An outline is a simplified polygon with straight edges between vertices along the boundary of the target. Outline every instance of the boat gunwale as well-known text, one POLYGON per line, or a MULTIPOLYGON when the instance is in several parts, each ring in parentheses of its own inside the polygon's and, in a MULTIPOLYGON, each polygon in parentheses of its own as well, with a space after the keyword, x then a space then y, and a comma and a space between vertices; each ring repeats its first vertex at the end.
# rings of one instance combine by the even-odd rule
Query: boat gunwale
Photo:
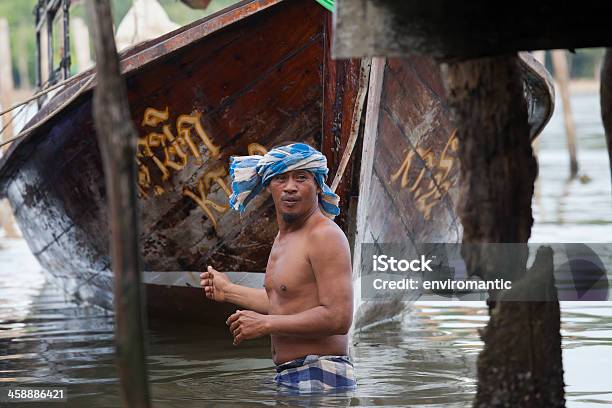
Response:
MULTIPOLYGON (((286 0, 243 0, 217 12, 153 39, 138 44, 119 53, 121 76, 126 76, 152 63, 219 31, 286 0)), ((0 159, 0 199, 4 196, 10 178, 7 174, 14 163, 13 158, 23 145, 32 140, 33 135, 40 133, 40 128, 26 129, 38 123, 51 121, 63 112, 76 104, 82 97, 96 86, 95 73, 95 66, 69 79, 65 87, 61 90, 27 122, 25 134, 20 134, 21 137, 10 144, 8 149, 0 159), (70 102, 63 106, 61 105, 71 98, 70 102)), ((43 123, 43 129, 53 123, 43 123)))
MULTIPOLYGON (((536 83, 536 79, 540 78, 540 87, 548 97, 545 101, 545 113, 538 124, 530 130, 530 138, 533 141, 540 135, 552 117, 555 109, 555 89, 553 77, 543 64, 538 61, 529 51, 518 52, 519 66, 523 75, 522 79, 525 84, 531 84, 536 83)), ((537 95, 532 95, 533 100, 537 99, 537 95)))

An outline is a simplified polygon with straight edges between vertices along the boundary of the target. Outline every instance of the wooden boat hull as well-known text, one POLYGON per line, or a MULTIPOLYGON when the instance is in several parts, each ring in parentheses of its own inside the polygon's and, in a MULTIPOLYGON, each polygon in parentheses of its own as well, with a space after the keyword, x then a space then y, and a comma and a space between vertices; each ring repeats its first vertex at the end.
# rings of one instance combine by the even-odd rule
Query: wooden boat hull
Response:
MULTIPOLYGON (((146 282, 165 287, 168 282, 150 277, 166 271, 203 271, 208 264, 224 271, 248 271, 262 276, 277 229, 272 200, 265 194, 254 200, 244 216, 228 209, 229 186, 228 165, 230 156, 260 153, 266 149, 286 141, 301 141, 322 147, 323 81, 326 44, 327 11, 315 3, 308 8, 298 1, 245 2, 236 9, 201 23, 204 36, 139 67, 133 60, 156 45, 166 51, 175 39, 169 36, 163 41, 127 51, 122 57, 133 123, 139 134, 138 149, 139 185, 142 222, 142 250, 146 282), (259 6, 256 14, 248 8, 259 6)), ((67 291, 82 299, 108 308, 112 307, 112 275, 110 271, 108 223, 103 171, 91 114, 92 93, 89 89, 13 149, 2 169, 4 191, 11 203, 24 236, 41 265, 61 281, 67 291)), ((200 289, 190 288, 201 301, 193 304, 195 309, 208 307, 200 289)), ((200 284, 185 273, 183 289, 200 284)), ((39 121, 54 108, 51 104, 31 122, 39 121)), ((55 98, 64 101, 73 91, 69 89, 55 98)), ((93 72, 76 81, 82 85, 93 72)), ((156 295, 148 298, 152 305, 159 301, 156 295)))
MULTIPOLYGON (((232 271, 234 281, 260 288, 269 251, 277 231, 273 203, 265 193, 254 201, 244 216, 228 209, 229 179, 227 172, 229 156, 251 154, 288 141, 303 141, 320 148, 328 158, 331 176, 335 173, 350 141, 352 121, 369 127, 356 102, 367 85, 364 60, 333 61, 330 56, 330 14, 313 1, 289 0, 251 0, 125 52, 121 57, 133 122, 139 134, 138 156, 144 274, 149 310, 155 315, 190 318, 221 325, 233 307, 208 301, 199 287, 198 273, 210 265, 222 271, 232 271)), ((0 190, 10 201, 23 234, 38 261, 75 297, 112 309, 112 279, 104 176, 91 113, 92 72, 87 72, 46 105, 30 123, 39 126, 13 147, 0 164, 0 190)), ((386 61, 382 75, 380 105, 371 116, 376 119, 378 139, 373 146, 373 162, 362 163, 362 147, 359 141, 337 192, 341 195, 342 216, 337 220, 352 239, 356 228, 357 199, 366 184, 371 198, 361 210, 368 222, 361 226, 361 242, 458 242, 462 235, 455 213, 457 165, 454 154, 456 148, 436 64, 426 57, 386 61)), ((392 307, 383 311, 363 305, 360 313, 376 320, 398 311, 392 307)))
MULTIPOLYGON (((458 146, 456 131, 451 124, 439 68, 431 57, 413 55, 408 58, 375 58, 372 64, 361 167, 356 245, 354 249, 355 293, 355 329, 362 329, 399 316, 406 306, 406 300, 417 300, 418 291, 410 291, 411 298, 401 291, 381 293, 381 299, 361 298, 361 272, 372 269, 365 266, 372 262, 371 257, 361 256, 362 244, 378 245, 393 244, 398 252, 409 259, 422 255, 423 243, 459 243, 462 239, 462 226, 455 210, 459 198, 458 179, 459 175, 458 146)), ((531 137, 535 138, 551 117, 554 107, 554 93, 551 77, 539 63, 528 54, 521 54, 521 68, 529 114, 531 137)))

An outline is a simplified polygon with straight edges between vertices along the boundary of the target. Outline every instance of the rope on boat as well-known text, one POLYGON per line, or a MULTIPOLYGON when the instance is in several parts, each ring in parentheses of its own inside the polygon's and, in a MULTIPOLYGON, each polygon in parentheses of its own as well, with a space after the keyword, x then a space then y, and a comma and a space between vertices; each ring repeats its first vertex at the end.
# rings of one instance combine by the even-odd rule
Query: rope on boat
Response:
POLYGON ((4 132, 11 124, 15 119, 18 116, 24 111, 24 108, 28 105, 26 104, 22 106, 17 113, 11 116, 11 117, 4 126, 0 130, 0 134, 1 136, 4 132))
POLYGON ((69 82, 74 81, 76 77, 71 77, 39 92, 33 95, 27 99, 12 106, 6 110, 0 112, 0 116, 12 111, 19 107, 28 103, 60 87, 65 85, 69 82))
MULTIPOLYGON (((33 97, 29 99, 17 104, 6 110, 2 112, 0 112, 0 117, 9 112, 15 109, 21 105, 21 109, 15 114, 11 116, 10 120, 0 129, 0 139, 1 141, 1 137, 4 132, 11 124, 16 118, 18 116, 22 113, 31 100, 34 99, 35 95, 33 97)), ((41 86, 45 87, 48 83, 48 81, 44 81, 46 82, 41 86)))
POLYGON ((18 135, 10 139, 0 143, 0 148, 14 141, 22 138, 26 136, 34 130, 46 123, 49 120, 58 112, 74 101, 77 97, 81 95, 88 86, 92 83, 95 78, 95 75, 92 75, 74 94, 60 105, 60 106, 49 113, 41 120, 35 124, 26 129, 21 131, 18 135))

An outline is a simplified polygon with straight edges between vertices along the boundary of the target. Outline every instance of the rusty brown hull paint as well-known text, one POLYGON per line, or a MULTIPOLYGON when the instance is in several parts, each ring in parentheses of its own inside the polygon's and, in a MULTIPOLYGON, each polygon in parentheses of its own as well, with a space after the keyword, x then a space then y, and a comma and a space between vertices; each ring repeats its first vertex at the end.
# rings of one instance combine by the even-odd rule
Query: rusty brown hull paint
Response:
MULTIPOLYGON (((284 0, 245 0, 202 19, 192 23, 152 40, 146 41, 124 51, 120 55, 121 72, 125 75, 129 76, 145 66, 150 65, 185 47, 193 44, 223 29, 238 23, 279 4, 284 0)), ((32 118, 29 125, 42 121, 50 116, 55 116, 58 121, 64 114, 57 115, 56 110, 62 106, 69 98, 78 92, 91 90, 96 84, 94 76, 94 67, 71 78, 59 95, 51 100, 32 118)), ((0 159, 0 179, 9 177, 11 172, 30 156, 31 151, 28 146, 21 147, 22 144, 29 144, 30 138, 44 137, 54 123, 53 118, 44 127, 36 132, 30 132, 12 144, 7 155, 0 159)), ((76 104, 83 101, 72 101, 76 104)), ((88 94, 81 97, 86 99, 88 94)), ((0 194, 3 186, 0 185, 0 194)))
MULTIPOLYGON (((322 144, 321 127, 325 54, 325 9, 316 4, 292 0, 283 2, 259 1, 245 6, 263 5, 260 11, 224 27, 225 13, 218 22, 206 20, 203 25, 219 24, 221 28, 125 74, 133 123, 142 138, 152 131, 161 132, 165 123, 177 137, 176 121, 180 115, 199 114, 201 126, 219 150, 215 158, 203 143, 198 144, 201 162, 191 155, 181 171, 170 171, 167 181, 149 157, 138 158, 150 169, 152 183, 165 191, 157 196, 152 188, 140 196, 143 231, 141 237, 144 269, 158 271, 203 270, 210 264, 221 270, 263 272, 277 228, 272 200, 265 194, 253 201, 248 212, 241 216, 237 212, 211 210, 216 218, 216 227, 196 202, 183 193, 185 188, 195 191, 199 180, 221 167, 227 170, 230 155, 248 155, 249 146, 256 143, 268 149, 287 140, 306 142, 320 148, 322 144), (142 125, 147 107, 168 112, 168 119, 154 127, 142 125)), ((108 217, 102 165, 93 127, 90 93, 86 93, 22 142, 12 153, 14 159, 3 173, 3 190, 14 205, 17 218, 30 247, 45 269, 60 278, 66 290, 82 298, 108 307, 112 306, 112 276, 109 271, 108 217)), ((211 183, 206 199, 227 206, 227 193, 219 183, 211 183)), ((154 148, 156 157, 163 158, 163 150, 154 148)), ((204 307, 204 296, 193 308, 204 307)), ((226 173, 222 178, 227 187, 230 179, 226 173)), ((139 56, 128 53, 127 59, 131 61, 139 56)), ((186 40, 172 37, 161 42, 186 40)), ((150 45, 142 54, 159 47, 150 45)), ((197 31, 197 26, 183 32, 197 31)))

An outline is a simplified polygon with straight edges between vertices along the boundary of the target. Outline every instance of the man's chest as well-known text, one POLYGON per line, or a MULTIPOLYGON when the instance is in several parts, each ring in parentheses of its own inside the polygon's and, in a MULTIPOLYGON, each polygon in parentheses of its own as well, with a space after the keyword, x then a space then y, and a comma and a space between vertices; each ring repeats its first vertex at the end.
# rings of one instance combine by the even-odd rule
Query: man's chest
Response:
POLYGON ((296 241, 279 244, 275 243, 270 254, 266 270, 265 282, 265 286, 267 290, 283 295, 294 294, 301 291, 305 286, 315 283, 315 277, 308 256, 307 252, 301 242, 296 241))

